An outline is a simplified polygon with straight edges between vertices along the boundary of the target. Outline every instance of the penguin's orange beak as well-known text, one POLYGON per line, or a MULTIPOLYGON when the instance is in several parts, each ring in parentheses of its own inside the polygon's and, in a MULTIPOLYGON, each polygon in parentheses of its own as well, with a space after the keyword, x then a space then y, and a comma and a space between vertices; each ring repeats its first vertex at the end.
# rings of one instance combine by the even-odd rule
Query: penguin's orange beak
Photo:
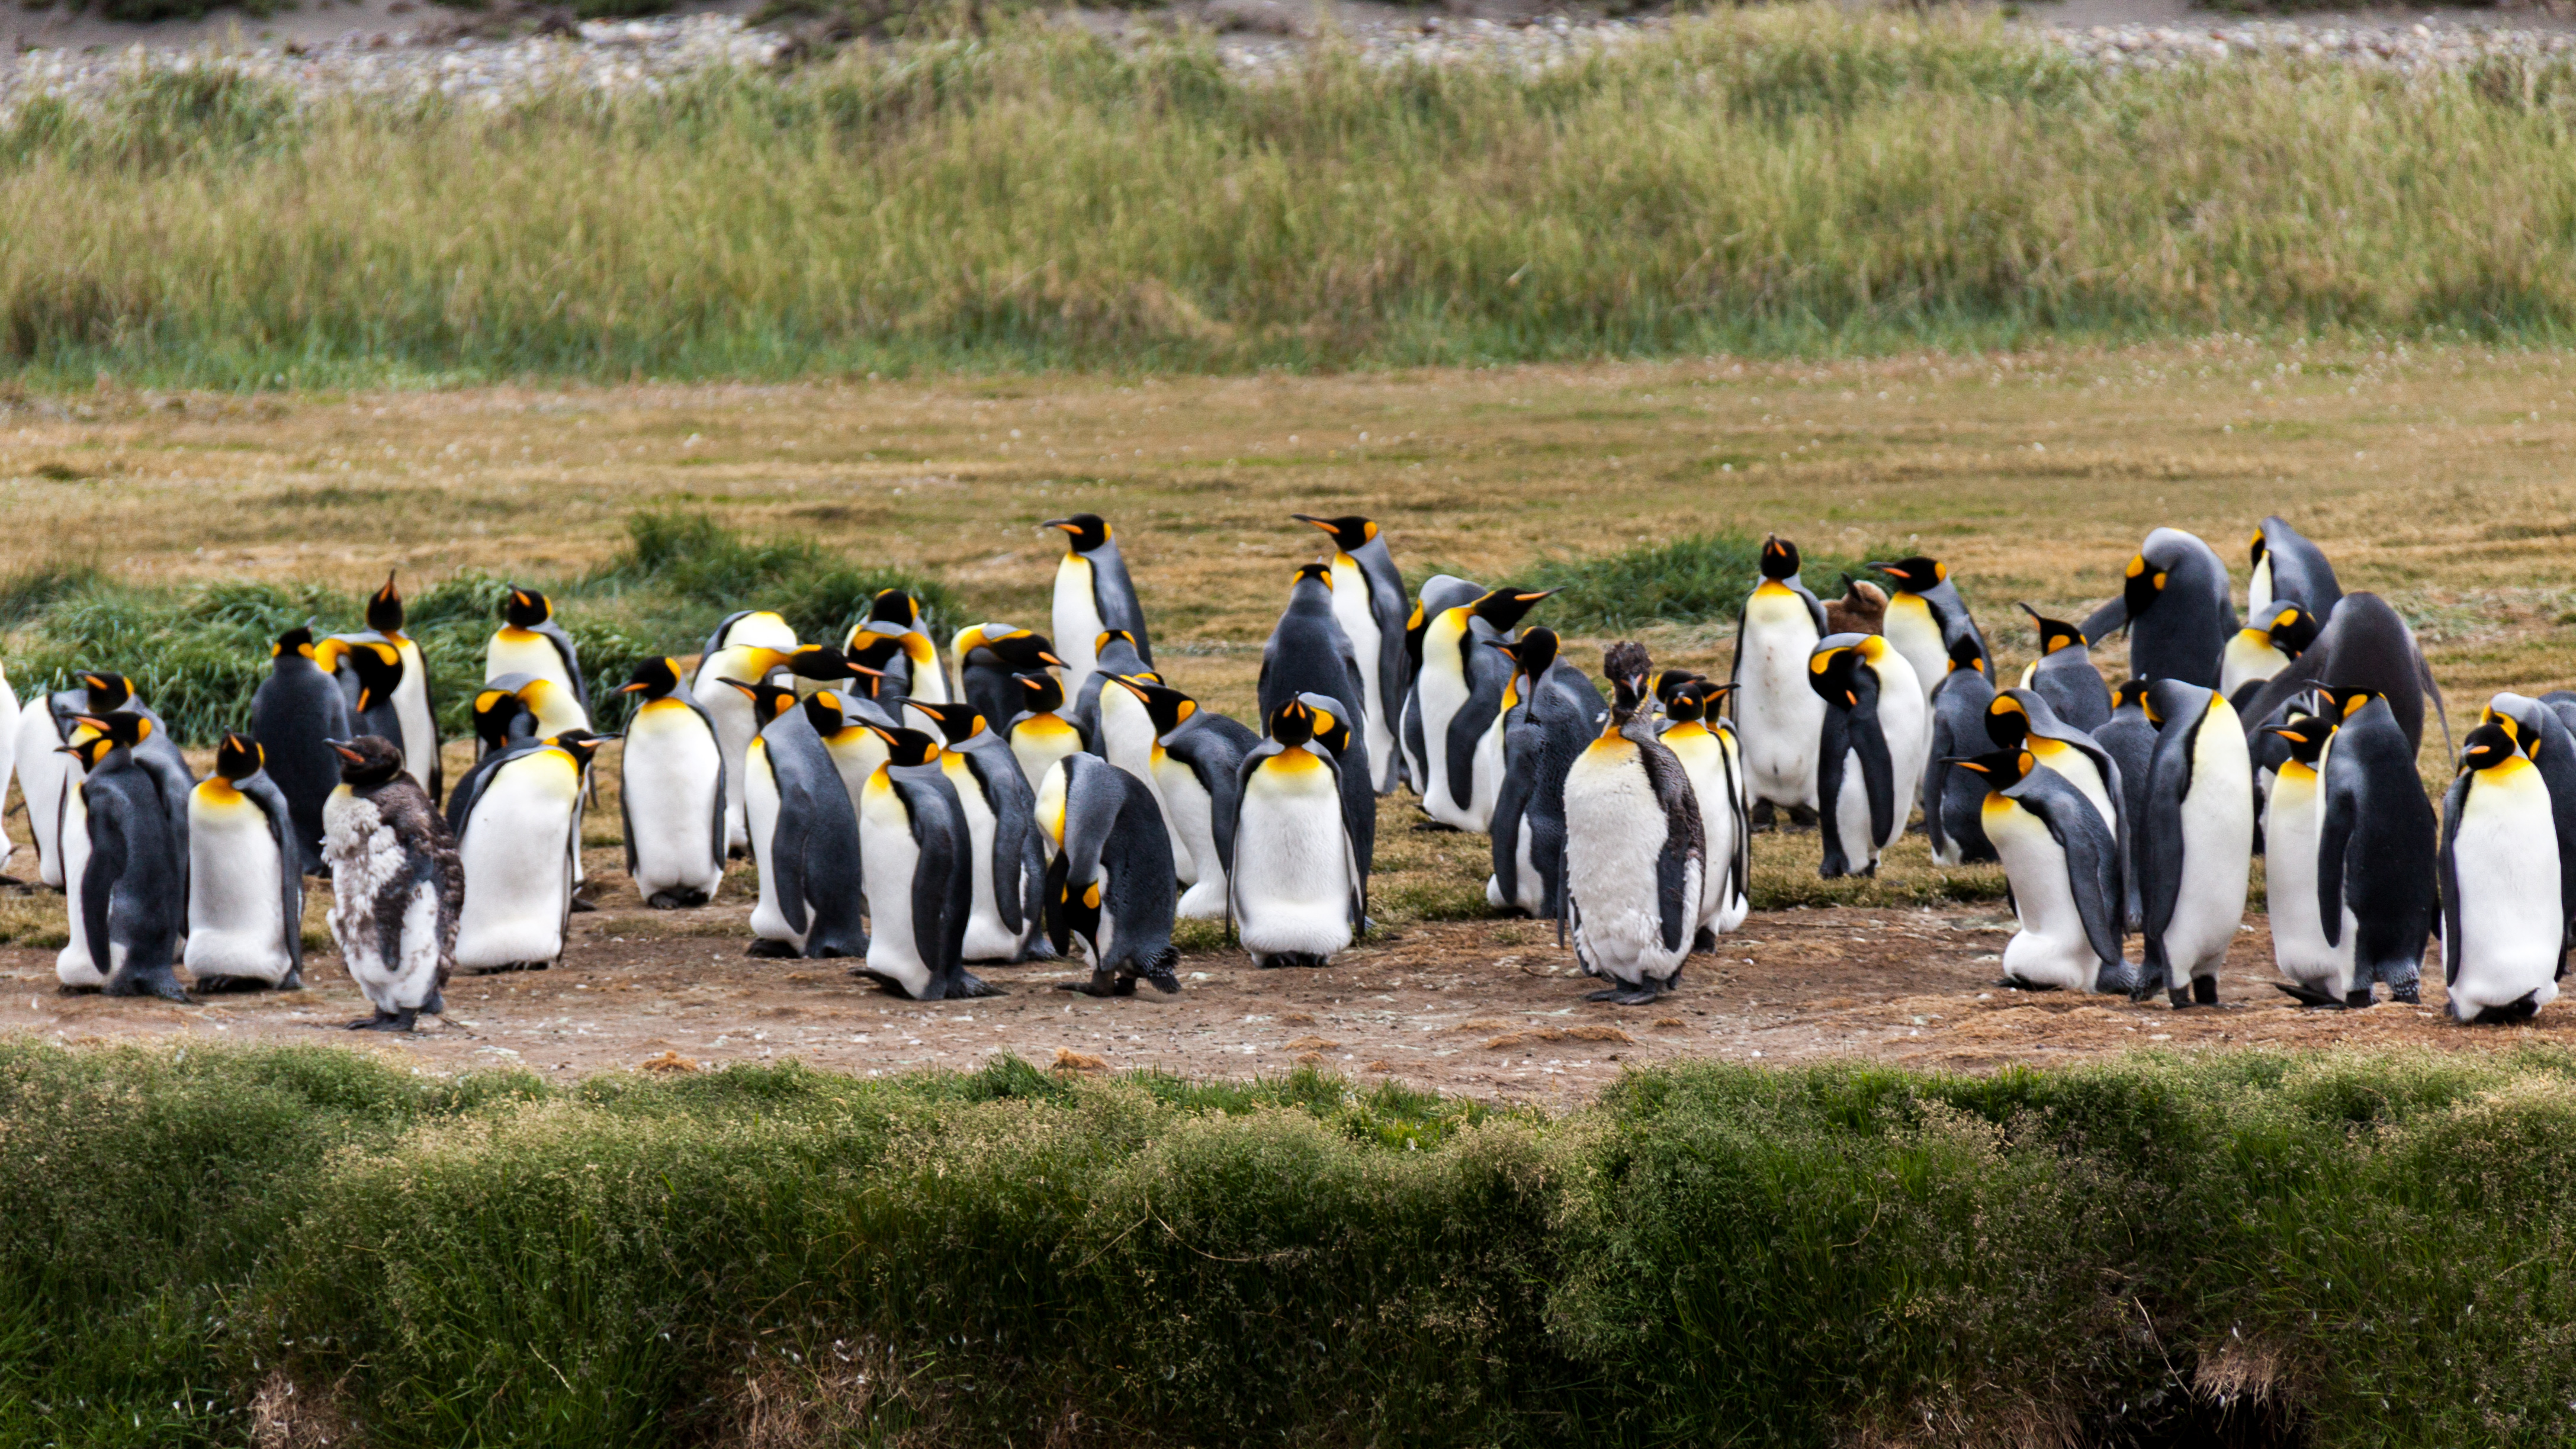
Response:
POLYGON ((363 762, 364 757, 353 749, 345 745, 334 744, 330 747, 345 760, 351 763, 359 763, 363 762))
POLYGON ((614 692, 621 694, 639 692, 649 687, 648 683, 643 681, 634 681, 617 687, 614 692))

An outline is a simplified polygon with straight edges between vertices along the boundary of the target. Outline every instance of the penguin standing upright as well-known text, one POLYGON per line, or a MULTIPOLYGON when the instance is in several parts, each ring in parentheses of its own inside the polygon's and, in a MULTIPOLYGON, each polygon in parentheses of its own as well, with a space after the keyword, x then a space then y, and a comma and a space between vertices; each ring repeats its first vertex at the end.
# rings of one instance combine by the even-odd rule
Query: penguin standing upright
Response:
POLYGON ((299 872, 319 870, 326 804, 341 781, 342 772, 332 742, 351 737, 352 725, 346 699, 338 686, 316 661, 316 646, 310 627, 300 626, 281 635, 272 647, 272 673, 258 685, 251 703, 252 734, 262 747, 268 775, 287 799, 296 828, 299 872))
POLYGON ((2073 727, 2090 732, 2109 720, 2112 707, 2110 692, 2098 668, 2092 662, 2085 634, 2077 626, 2043 616, 2025 602, 2021 606, 2032 618, 2038 638, 2039 657, 2024 669, 2019 685, 2046 698, 2057 715, 2073 727))
POLYGON ((2219 556, 2199 537, 2170 527, 2153 529, 2126 567, 2123 594, 2098 608, 2081 627, 2086 640, 2098 642, 2123 625, 2130 630, 2130 672, 2152 680, 2176 680, 2203 688, 2217 687, 2226 640, 2238 628, 2228 578, 2219 556))
POLYGON ((1397 746, 1403 772, 1419 797, 1427 791, 1429 777, 1420 692, 1420 678, 1425 642, 1431 623, 1452 608, 1469 605, 1485 593, 1483 586, 1447 575, 1435 575, 1426 581, 1407 620, 1404 635, 1405 695, 1396 723, 1397 746))
POLYGON ((973 903, 972 843, 957 791, 939 762, 943 751, 937 740, 917 730, 875 727, 888 746, 888 761, 868 780, 859 808, 865 883, 874 926, 864 964, 852 971, 917 1000, 962 999, 1001 994, 965 970, 961 951, 973 903))
POLYGON ((1402 769, 1396 733, 1410 673, 1403 642, 1408 612, 1401 576, 1376 522, 1358 515, 1328 518, 1299 514, 1291 516, 1326 533, 1337 549, 1330 563, 1333 610, 1352 646, 1362 680, 1364 713, 1354 725, 1365 736, 1372 790, 1381 795, 1394 791, 1402 769))
POLYGON ((1239 802, 1239 770, 1244 757, 1259 744, 1259 737, 1240 722, 1202 707, 1187 695, 1139 677, 1115 676, 1116 685, 1130 691, 1143 706, 1157 733, 1150 754, 1150 791, 1171 822, 1170 836, 1195 859, 1192 882, 1175 907, 1182 918, 1220 920, 1225 918, 1234 823, 1239 802))
POLYGON ((1976 773, 1959 774, 1950 761, 1989 754, 1997 747, 1987 729, 1985 715, 1996 694, 1986 672, 1987 661, 1976 642, 1964 639, 1953 645, 1947 671, 1929 698, 1931 736, 1920 800, 1934 861, 1945 866, 1999 858, 1983 827, 1983 806, 1989 788, 1984 778, 1976 773))
POLYGON ((1364 888, 1348 827, 1338 768, 1328 748, 1313 738, 1314 710, 1293 698, 1267 716, 1268 734, 1242 761, 1229 882, 1229 915, 1257 967, 1321 967, 1351 942, 1365 915, 1364 888))
MULTIPOLYGON (((37 855, 37 879, 42 885, 60 888, 64 882, 63 848, 59 831, 72 769, 71 757, 60 752, 66 740, 60 730, 48 696, 40 694, 19 711, 12 734, 14 760, 31 839, 37 855)), ((0 795, 5 795, 5 782, 0 782, 0 795)))
MULTIPOLYGON (((1352 721, 1336 713, 1338 702, 1319 694, 1300 695, 1299 699, 1313 714, 1312 740, 1327 752, 1335 766, 1360 897, 1364 902, 1373 865, 1376 795, 1368 780, 1364 742, 1352 721)), ((1359 929, 1364 932, 1368 926, 1364 919, 1359 929)))
POLYGON ((239 988, 301 989, 303 892, 292 821, 284 796, 265 775, 260 745, 229 731, 218 748, 215 772, 191 791, 185 964, 201 994, 239 988))
POLYGON ((435 699, 426 659, 418 643, 405 633, 406 612, 394 573, 389 572, 385 585, 369 598, 365 611, 366 631, 332 637, 339 644, 371 643, 392 646, 399 664, 389 696, 399 731, 388 735, 403 751, 406 769, 423 784, 435 804, 443 795, 443 769, 440 758, 435 699))
POLYGON ((111 996, 149 995, 186 1003, 191 999, 177 977, 175 955, 185 923, 187 842, 170 828, 172 808, 161 779, 136 759, 137 747, 154 732, 155 722, 129 710, 81 720, 98 734, 75 745, 86 775, 80 786, 89 845, 76 905, 93 959, 104 963, 102 991, 111 996))
POLYGON ((1813 814, 1818 808, 1818 749, 1826 715, 1825 702, 1809 684, 1808 662, 1826 632, 1823 607, 1800 579, 1800 555, 1794 544, 1775 535, 1765 540, 1760 557, 1761 578, 1741 610, 1729 705, 1742 744, 1754 823, 1768 824, 1776 807, 1813 814))
POLYGON ((760 684, 788 665, 794 646, 784 651, 765 643, 743 642, 739 636, 750 631, 736 629, 736 639, 704 657, 694 675, 690 693, 715 727, 726 781, 726 849, 729 854, 749 848, 750 837, 743 799, 745 752, 762 726, 751 701, 731 680, 760 684))
MULTIPOLYGON (((0 670, 0 802, 5 802, 9 781, 16 767, 22 711, 18 697, 4 670, 0 670)), ((0 827, 0 862, 5 862, 14 849, 4 827, 0 827)))
POLYGON ((1972 649, 1983 673, 1992 680, 1992 657, 1968 608, 1950 580, 1947 565, 1920 555, 1890 562, 1871 562, 1868 567, 1887 576, 1894 583, 1879 630, 1913 667, 1927 694, 1937 687, 1964 648, 1972 649))
POLYGON ((486 759, 461 781, 447 812, 464 874, 464 892, 452 955, 455 965, 475 973, 547 968, 563 954, 572 907, 580 799, 586 772, 601 740, 578 730, 486 759))
POLYGON ((2335 572, 2321 549, 2276 515, 2264 519, 2253 536, 2250 548, 2251 571, 2248 592, 2248 618, 2265 616, 2277 603, 2299 604, 2320 626, 2329 621, 2342 596, 2335 572))
POLYGON ((1981 807, 1984 829, 2006 871, 2018 928, 2003 952, 2004 986, 2127 994, 2135 990, 2135 974, 2122 955, 2121 884, 2116 842, 2095 804, 2058 773, 2042 767, 2029 751, 2007 748, 1953 761, 1964 775, 1984 778, 1990 789, 1981 807))
POLYGON ((902 722, 878 700, 825 688, 806 696, 798 705, 822 743, 852 805, 854 829, 856 804, 863 796, 866 783, 889 756, 887 745, 874 727, 896 728, 902 722))
POLYGON ((1124 632, 1145 668, 1152 669, 1152 657, 1143 610, 1110 526, 1097 515, 1086 513, 1047 522, 1042 526, 1064 532, 1068 549, 1059 564, 1054 581, 1052 635, 1066 664, 1065 687, 1078 698, 1097 665, 1096 641, 1105 632, 1124 632))
POLYGON ((841 648, 854 659, 861 659, 864 645, 883 652, 883 663, 873 651, 861 661, 878 668, 886 681, 884 688, 896 695, 935 704, 946 704, 953 698, 935 645, 926 632, 924 612, 917 598, 902 589, 887 588, 875 594, 867 617, 851 627, 841 648))
POLYGON ((453 949, 465 881, 452 834, 424 789, 404 771, 401 749, 382 737, 364 736, 332 747, 343 762, 343 779, 325 809, 324 859, 331 872, 334 897, 328 921, 347 971, 376 1009, 372 1018, 350 1023, 351 1029, 412 1030, 419 1012, 444 1013, 442 991, 454 968, 453 949))
POLYGON ((2296 711, 2286 722, 2264 727, 2265 733, 2286 744, 2264 807, 2268 925, 2276 965, 2285 980, 2274 984, 2304 1005, 2339 1008, 2348 1004, 2369 1005, 2373 996, 2366 982, 2355 991, 2353 962, 2356 922, 2341 898, 2332 903, 2341 923, 2337 939, 2329 940, 2323 925, 2325 907, 2317 889, 2319 846, 2325 811, 2325 793, 2319 767, 2336 722, 2318 715, 2296 711))
POLYGON ((1645 688, 1648 663, 1643 647, 1624 641, 1606 652, 1604 665, 1614 690, 1614 702, 1599 734, 1570 768, 1566 782, 1565 909, 1579 962, 1587 973, 1614 983, 1588 998, 1631 1005, 1649 1002, 1675 988, 1702 913, 1706 859, 1701 810, 1683 764, 1657 736, 1645 688))
POLYGON ((1493 871, 1487 886, 1488 904, 1548 919, 1561 916, 1565 774, 1596 733, 1604 705, 1594 685, 1560 655, 1560 639, 1553 630, 1532 627, 1516 641, 1492 641, 1492 646, 1510 657, 1519 673, 1513 690, 1521 701, 1506 717, 1504 778, 1490 825, 1493 871))
POLYGON ((2121 812, 2131 824, 2131 839, 2122 859, 2125 931, 2143 928, 2143 907, 2138 891, 2136 868, 2136 838, 2144 823, 2157 731, 2145 708, 2150 682, 2141 678, 2123 681, 2114 692, 2114 707, 2110 721, 2090 733, 2119 769, 2122 785, 2121 812))
POLYGON ((927 715, 941 731, 940 766, 956 794, 967 830, 972 890, 961 946, 962 959, 971 962, 1017 962, 1025 959, 1042 932, 1044 859, 1034 820, 1034 794, 1007 746, 970 705, 906 700, 907 707, 927 715))
POLYGON ((2551 795, 2553 818, 2559 842, 2562 904, 2569 920, 2571 941, 2576 941, 2576 731, 2558 711, 2540 700, 2505 691, 2492 697, 2480 722, 2501 724, 2539 771, 2551 795))
POLYGON ((2364 690, 2333 690, 2327 698, 2340 723, 2325 748, 2321 779, 2325 805, 2318 841, 2316 876, 2322 923, 2329 944, 2341 944, 2346 920, 2351 922, 2351 1005, 2369 1005, 2374 984, 2387 984, 2391 1001, 2417 1002, 2421 959, 2439 907, 2435 894, 2439 828, 2416 768, 2416 756, 2383 698, 2364 690), (2349 914, 2324 910, 2325 902, 2340 900, 2349 914))
POLYGON ((1084 737, 1074 722, 1064 717, 1065 694, 1059 682, 1050 674, 1037 673, 1014 676, 1020 696, 1016 707, 1002 716, 1007 722, 1001 730, 1033 789, 1057 761, 1085 749, 1084 737))
POLYGON ((554 681, 570 689, 574 700, 587 716, 590 704, 575 642, 555 619, 552 603, 543 593, 510 585, 502 604, 503 623, 487 644, 485 678, 487 682, 506 675, 521 674, 554 681))
POLYGON ((720 888, 726 857, 726 766, 714 721, 684 688, 676 659, 644 660, 618 692, 642 697, 627 722, 620 760, 620 802, 627 873, 648 905, 656 910, 703 906, 720 888))
POLYGON ((1329 564, 1313 563, 1300 566, 1293 579, 1290 600, 1265 645, 1256 687, 1260 711, 1264 719, 1280 705, 1307 692, 1335 699, 1341 717, 1355 722, 1364 718, 1364 678, 1350 639, 1341 626, 1334 608, 1334 576, 1329 564))
POLYGON ((761 728, 744 753, 746 822, 759 875, 759 893, 750 922, 756 940, 746 953, 758 957, 802 956, 812 958, 865 956, 871 939, 862 922, 861 892, 853 886, 863 878, 864 833, 836 762, 790 687, 728 679, 753 702, 761 728))
MULTIPOLYGON (((1114 631, 1096 640, 1095 667, 1076 706, 1075 723, 1089 749, 1145 782, 1162 800, 1151 757, 1157 732, 1150 714, 1132 692, 1111 682, 1120 679, 1161 684, 1164 677, 1146 668, 1131 639, 1114 631)), ((1186 886, 1197 880, 1195 859, 1165 801, 1164 811, 1180 880, 1186 886)))
POLYGON ((2472 729, 2465 741, 2458 774, 2445 798, 2438 886, 2443 916, 2442 940, 2449 1015, 2461 1022, 2510 1023, 2527 1020, 2558 995, 2566 955, 2566 923, 2559 894, 2560 864, 2550 794, 2544 781, 2514 737, 2499 721, 2472 729))
POLYGON ((1880 855, 1902 836, 1918 793, 1931 739, 1927 703, 1904 657, 1879 635, 1831 635, 1818 642, 1807 669, 1813 692, 1825 705, 1819 732, 1817 785, 1823 845, 1820 873, 1827 880, 1849 874, 1874 875, 1880 855))
POLYGON ((1435 820, 1467 831, 1487 832, 1501 785, 1502 765, 1501 719, 1507 692, 1516 671, 1509 658, 1488 647, 1492 641, 1510 639, 1529 609, 1552 592, 1505 587, 1486 592, 1474 601, 1445 611, 1426 625, 1416 692, 1429 779, 1421 795, 1422 808, 1435 820))
POLYGON ((2295 603, 2280 603, 2259 614, 2248 614, 2248 623, 2230 637, 2222 661, 2219 688, 2241 715, 2268 682, 2292 664, 2314 641, 2319 630, 2315 619, 2295 603))
MULTIPOLYGON (((380 735, 402 745, 404 738, 403 722, 397 697, 404 682, 405 669, 401 652, 389 642, 374 640, 351 641, 335 635, 315 645, 315 662, 340 683, 350 712, 352 733, 380 735)), ((406 750, 406 770, 413 769, 406 750)))
POLYGON ((1090 754, 1065 756, 1041 778, 1036 810, 1054 855, 1046 879, 1046 918, 1049 937, 1058 954, 1073 957, 1077 945, 1091 972, 1087 981, 1059 983, 1059 988, 1099 997, 1131 995, 1140 977, 1167 994, 1178 993, 1177 952, 1171 941, 1177 888, 1169 842, 1155 799, 1142 781, 1090 754))
POLYGON ((2213 688, 2161 678, 2150 685, 2147 708, 2158 729, 2143 814, 2132 831, 2143 916, 2143 966, 2132 996, 2142 1001, 2161 986, 2176 1009, 2217 1002, 2217 973, 2242 921, 2249 880, 2254 828, 2251 760, 2236 712, 2213 688))
POLYGON ((1750 838, 1738 756, 1729 726, 1721 719, 1712 726, 1708 720, 1728 687, 1699 680, 1675 690, 1665 708, 1670 723, 1659 738, 1685 767, 1701 817, 1706 865, 1698 927, 1702 935, 1696 949, 1712 947, 1714 936, 1732 931, 1749 913, 1750 838))
POLYGON ((961 629, 952 641, 952 655, 957 675, 958 697, 976 709, 999 732, 1028 705, 1020 675, 1044 675, 1049 667, 1063 664, 1047 637, 1008 624, 988 623, 961 629))

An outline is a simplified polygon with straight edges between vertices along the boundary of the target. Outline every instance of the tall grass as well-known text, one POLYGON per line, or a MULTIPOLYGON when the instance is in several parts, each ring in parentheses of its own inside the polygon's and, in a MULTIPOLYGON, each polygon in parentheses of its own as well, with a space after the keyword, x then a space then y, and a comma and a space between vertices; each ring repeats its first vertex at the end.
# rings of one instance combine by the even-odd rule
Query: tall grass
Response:
POLYGON ((94 370, 237 386, 386 374, 762 374, 935 365, 1190 367, 1454 362, 1727 349, 1830 349, 2243 328, 2431 330, 2556 339, 2576 320, 2576 206, 2568 69, 2558 61, 2409 78, 2279 59, 2151 75, 2100 75, 1992 24, 1791 10, 1678 21, 1669 35, 1544 72, 1376 66, 1329 48, 1277 80, 1244 81, 1192 42, 1123 50, 1058 27, 861 51, 787 81, 734 75, 622 100, 564 95, 523 108, 266 107, 249 95, 124 98, 98 114, 45 103, 22 108, 0 150, 0 354, 39 374, 89 380, 94 370), (197 133, 155 119, 194 107, 221 120, 197 133))
POLYGON ((2166 1443, 2546 1444, 2576 1433, 2575 1313, 2576 1061, 2564 1053, 2157 1057, 1971 1079, 1847 1065, 1772 1072, 1703 1064, 1633 1073, 1595 1107, 1553 1122, 1314 1077, 1212 1089, 1159 1077, 1070 1085, 1003 1058, 982 1072, 863 1083, 788 1067, 551 1088, 521 1074, 431 1083, 359 1056, 319 1050, 64 1050, 22 1042, 0 1050, 0 1434, 62 1444, 241 1442, 263 1395, 264 1442, 306 1442, 356 1421, 370 1444, 995 1442, 1543 1444, 2166 1443))

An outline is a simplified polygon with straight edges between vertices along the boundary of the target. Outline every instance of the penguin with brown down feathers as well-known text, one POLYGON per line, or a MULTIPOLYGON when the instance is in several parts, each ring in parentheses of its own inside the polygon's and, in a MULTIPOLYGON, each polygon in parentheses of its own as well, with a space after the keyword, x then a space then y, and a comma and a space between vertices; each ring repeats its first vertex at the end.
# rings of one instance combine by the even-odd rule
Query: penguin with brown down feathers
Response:
POLYGON ((330 745, 342 761, 342 782, 324 804, 323 859, 331 870, 334 899, 327 920, 351 977, 375 1006, 374 1017, 350 1023, 351 1030, 411 1031, 420 1012, 444 1013, 442 989, 454 970, 453 950, 463 901, 464 876, 453 833, 419 782, 404 771, 403 754, 392 742, 377 735, 330 745))

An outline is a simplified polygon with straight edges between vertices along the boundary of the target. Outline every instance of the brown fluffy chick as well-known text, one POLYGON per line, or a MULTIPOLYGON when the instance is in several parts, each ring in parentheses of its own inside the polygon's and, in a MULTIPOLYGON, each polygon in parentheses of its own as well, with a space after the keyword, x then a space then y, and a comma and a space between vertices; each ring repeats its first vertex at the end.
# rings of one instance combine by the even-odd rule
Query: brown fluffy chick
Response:
POLYGON ((1845 574, 1846 592, 1842 598, 1824 603, 1828 634, 1852 633, 1881 634, 1889 597, 1878 585, 1845 574))

